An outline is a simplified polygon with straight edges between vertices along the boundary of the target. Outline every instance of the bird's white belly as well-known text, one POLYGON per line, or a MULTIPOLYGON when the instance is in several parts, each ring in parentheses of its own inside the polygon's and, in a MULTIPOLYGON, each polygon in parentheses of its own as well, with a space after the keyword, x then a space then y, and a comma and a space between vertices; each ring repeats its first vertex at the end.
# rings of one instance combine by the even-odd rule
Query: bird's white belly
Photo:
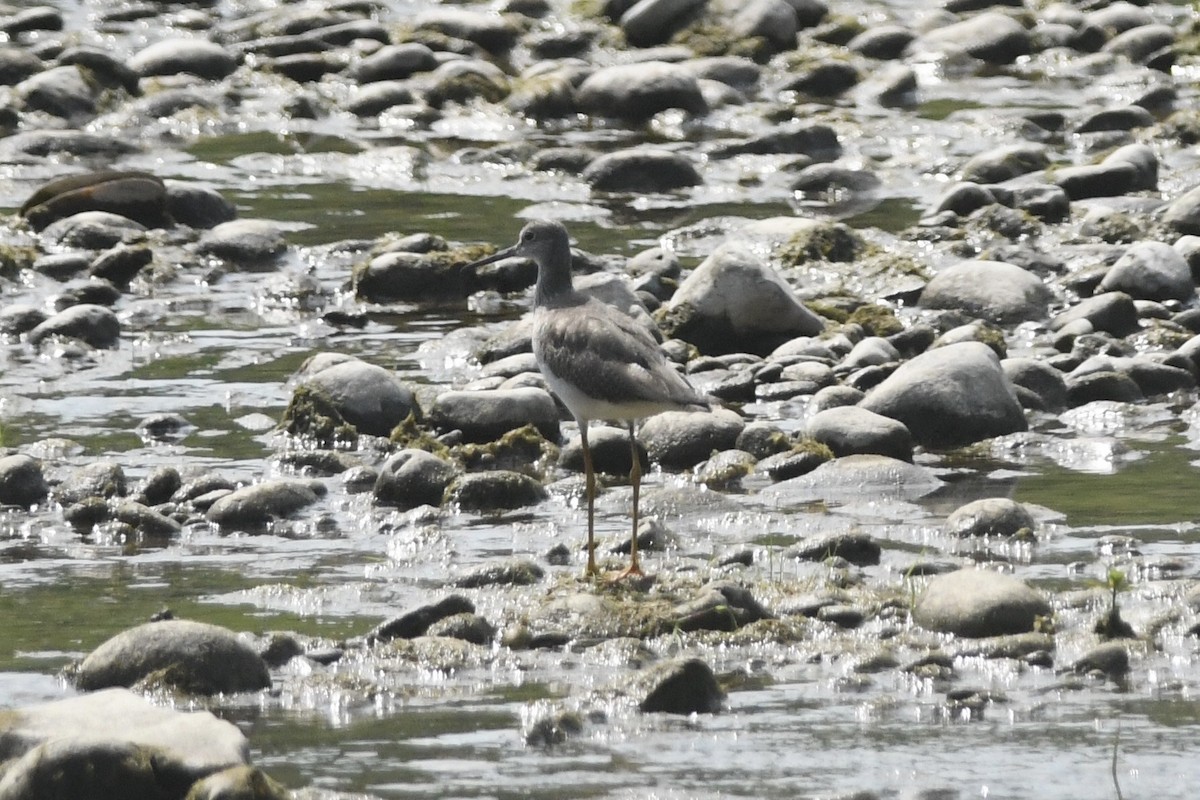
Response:
POLYGON ((590 396, 573 384, 563 380, 543 367, 542 373, 551 390, 563 403, 575 418, 580 421, 597 420, 626 420, 639 419, 669 410, 675 406, 649 401, 631 401, 617 404, 590 396))

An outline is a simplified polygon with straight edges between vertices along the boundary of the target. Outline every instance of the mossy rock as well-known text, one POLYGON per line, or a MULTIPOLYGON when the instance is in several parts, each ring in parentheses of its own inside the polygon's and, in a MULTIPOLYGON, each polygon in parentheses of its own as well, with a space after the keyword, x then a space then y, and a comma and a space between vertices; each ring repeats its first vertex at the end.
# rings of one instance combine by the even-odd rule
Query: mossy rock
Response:
POLYGON ((546 439, 532 423, 507 432, 495 441, 484 444, 467 443, 453 448, 449 455, 459 461, 467 470, 496 469, 509 470, 535 475, 542 473, 539 465, 556 462, 559 448, 546 439))
POLYGON ((333 401, 320 391, 306 386, 299 386, 295 390, 279 426, 287 433, 295 437, 309 439, 321 447, 330 448, 340 444, 353 446, 357 443, 358 433, 355 427, 344 419, 333 401))
POLYGON ((868 303, 860 306, 852 312, 846 321, 853 324, 861 325, 868 334, 874 336, 886 337, 901 332, 904 328, 903 324, 897 319, 893 310, 886 306, 868 303))
POLYGON ((447 460, 453 457, 451 449, 443 443, 428 429, 422 427, 416 414, 410 414, 392 430, 389 436, 389 441, 402 449, 411 449, 422 450, 447 460))
POLYGON ((793 267, 803 265, 813 261, 838 262, 853 262, 868 250, 867 242, 858 234, 846 225, 838 223, 813 227, 793 235, 778 251, 778 255, 783 265, 793 267))
POLYGON ((0 277, 10 279, 16 279, 22 270, 30 269, 38 257, 38 252, 34 247, 8 244, 0 245, 0 277))

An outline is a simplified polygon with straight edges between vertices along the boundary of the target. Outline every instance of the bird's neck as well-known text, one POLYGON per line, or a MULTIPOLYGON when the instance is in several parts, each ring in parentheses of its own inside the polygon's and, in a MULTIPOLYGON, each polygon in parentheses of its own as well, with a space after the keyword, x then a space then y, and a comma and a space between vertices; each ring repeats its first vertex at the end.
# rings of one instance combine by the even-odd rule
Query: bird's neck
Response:
POLYGON ((576 293, 573 287, 571 271, 571 256, 569 247, 562 249, 566 252, 556 252, 550 260, 550 266, 539 265, 538 276, 534 294, 534 306, 539 307, 549 307, 572 304, 576 299, 576 293))

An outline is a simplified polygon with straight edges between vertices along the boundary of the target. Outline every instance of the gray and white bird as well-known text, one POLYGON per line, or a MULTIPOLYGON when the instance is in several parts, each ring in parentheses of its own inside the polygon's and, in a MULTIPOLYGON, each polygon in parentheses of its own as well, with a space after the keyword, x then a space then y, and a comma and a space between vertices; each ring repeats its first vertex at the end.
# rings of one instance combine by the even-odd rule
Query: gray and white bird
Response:
POLYGON ((538 273, 534 297, 533 352, 545 380, 578 423, 584 460, 588 532, 587 576, 599 574, 595 558, 594 524, 595 478, 588 438, 588 425, 591 420, 617 420, 624 421, 629 432, 632 462, 630 477, 633 493, 631 555, 629 567, 616 577, 642 574, 637 547, 641 466, 635 435, 636 421, 669 410, 708 411, 709 404, 668 361, 658 343, 643 325, 615 308, 576 291, 572 282, 570 242, 565 226, 555 221, 537 220, 523 226, 517 244, 474 263, 473 267, 512 257, 525 257, 536 262, 538 273))

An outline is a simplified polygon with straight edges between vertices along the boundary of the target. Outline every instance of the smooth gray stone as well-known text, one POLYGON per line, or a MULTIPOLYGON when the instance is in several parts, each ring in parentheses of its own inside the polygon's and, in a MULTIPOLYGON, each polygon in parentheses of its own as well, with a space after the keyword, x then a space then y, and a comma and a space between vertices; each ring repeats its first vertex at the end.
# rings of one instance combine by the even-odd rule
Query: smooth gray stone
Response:
POLYGON ((919 303, 922 307, 936 309, 957 309, 979 318, 1002 325, 1046 319, 1053 293, 1038 276, 1018 266, 999 261, 969 260, 948 267, 938 272, 922 292, 919 303))
POLYGON ((442 432, 461 430, 466 442, 486 443, 494 440, 511 430, 530 424, 534 425, 545 438, 555 442, 559 437, 559 411, 551 395, 543 389, 530 387, 517 389, 472 391, 452 390, 439 394, 429 412, 429 425, 442 432))
POLYGON ((420 409, 412 390, 393 373, 381 367, 356 359, 351 359, 329 364, 324 361, 313 361, 319 357, 314 355, 301 369, 299 385, 318 392, 332 403, 344 420, 354 426, 359 433, 376 436, 388 436, 394 428, 412 414, 420 415, 420 409))
POLYGON ((256 691, 270 686, 271 680, 267 667, 257 652, 234 632, 221 626, 188 620, 167 620, 148 623, 123 631, 97 647, 79 665, 74 677, 76 685, 87 692, 116 686, 129 687, 147 678, 156 678, 187 691, 206 694, 256 691))
POLYGON ((629 43, 636 47, 645 47, 665 43, 680 23, 707 5, 707 0, 638 0, 621 15, 619 23, 629 43))
POLYGON ((963 342, 932 349, 903 364, 881 383, 869 391, 859 406, 898 420, 906 425, 917 442, 927 447, 954 448, 985 439, 1027 429, 1027 422, 1012 385, 1001 369, 999 359, 993 350, 981 342, 963 342))
POLYGON ((71 306, 51 316, 28 333, 27 337, 29 342, 36 345, 48 337, 55 336, 77 339, 95 348, 110 349, 117 347, 120 340, 120 324, 115 313, 106 307, 92 304, 80 304, 71 306))
POLYGON ((1017 578, 986 570, 965 569, 932 577, 913 610, 913 620, 926 629, 971 638, 977 638, 1029 632, 1035 629, 1037 617, 1049 617, 1052 608, 1042 595, 1017 578))
POLYGON ((577 89, 576 99, 581 111, 595 116, 635 120, 643 120, 669 108, 678 108, 693 114, 701 114, 708 111, 697 80, 685 67, 674 63, 652 61, 601 68, 587 77, 577 89))
POLYGON ((0 780, 0 798, 11 799, 63 797, 80 798, 160 798, 181 796, 180 789, 220 770, 247 763, 250 745, 237 726, 206 711, 184 712, 153 704, 127 689, 115 688, 6 711, 0 723, 0 761, 6 761, 0 780))
POLYGON ((1012 536, 1024 530, 1032 531, 1037 524, 1025 506, 1009 498, 995 497, 976 500, 959 507, 948 516, 943 528, 949 535, 961 537, 978 536, 996 536, 1007 537, 1012 536))
POLYGON ((232 54, 219 44, 200 38, 176 38, 155 42, 132 56, 127 62, 127 66, 141 77, 149 77, 187 73, 209 80, 222 80, 237 69, 237 60, 232 54))
POLYGON ((640 697, 638 709, 644 713, 658 712, 682 715, 709 713, 717 713, 723 706, 725 694, 718 684, 711 668, 697 657, 652 666, 646 672, 633 676, 635 698, 640 697))
POLYGON ((603 154, 587 165, 581 176, 595 191, 640 193, 653 192, 665 192, 697 185, 703 182, 701 174, 687 157, 679 153, 659 148, 640 147, 603 154))
POLYGON ((912 436, 903 423, 856 406, 842 406, 821 411, 810 418, 806 426, 806 432, 809 437, 829 447, 837 457, 858 454, 877 454, 911 462, 914 444, 912 436))
POLYGON ((0 457, 0 505, 28 507, 41 502, 48 494, 49 488, 43 473, 41 462, 27 455, 19 454, 0 457))
POLYGON ((1184 257, 1170 245, 1154 241, 1140 241, 1131 245, 1105 275, 1098 288, 1100 292, 1122 291, 1135 299, 1156 300, 1176 300, 1187 302, 1194 298, 1195 290, 1190 267, 1184 257))
POLYGON ((324 485, 317 481, 274 479, 240 488, 218 499, 207 509, 206 518, 226 529, 241 530, 256 530, 275 520, 289 517, 318 500, 326 491, 324 485))

